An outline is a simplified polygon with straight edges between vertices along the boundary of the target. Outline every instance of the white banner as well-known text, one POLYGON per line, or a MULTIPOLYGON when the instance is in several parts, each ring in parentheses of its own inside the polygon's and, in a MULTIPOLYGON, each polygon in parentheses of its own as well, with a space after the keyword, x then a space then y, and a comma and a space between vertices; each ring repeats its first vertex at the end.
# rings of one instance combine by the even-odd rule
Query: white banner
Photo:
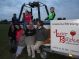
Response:
POLYGON ((74 55, 79 56, 79 20, 55 20, 51 21, 51 49, 55 51, 61 52, 74 55))

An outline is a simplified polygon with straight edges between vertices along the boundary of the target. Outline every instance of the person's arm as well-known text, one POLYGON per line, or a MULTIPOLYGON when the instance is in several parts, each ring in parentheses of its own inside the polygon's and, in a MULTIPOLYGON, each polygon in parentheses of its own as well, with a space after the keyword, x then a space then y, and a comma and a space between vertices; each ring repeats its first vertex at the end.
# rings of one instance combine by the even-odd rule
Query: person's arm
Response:
POLYGON ((10 25, 8 32, 8 36, 11 36, 11 32, 10 34, 11 30, 11 26, 10 25))
POLYGON ((10 40, 12 38, 11 29, 11 25, 8 32, 8 36, 10 40))
POLYGON ((47 20, 50 18, 48 17, 46 18, 44 19, 47 20))
POLYGON ((52 14, 52 15, 51 17, 49 13, 48 17, 44 20, 54 20, 54 19, 56 15, 54 11, 52 14))
POLYGON ((52 21, 54 19, 56 15, 54 11, 54 15, 52 17, 52 21))

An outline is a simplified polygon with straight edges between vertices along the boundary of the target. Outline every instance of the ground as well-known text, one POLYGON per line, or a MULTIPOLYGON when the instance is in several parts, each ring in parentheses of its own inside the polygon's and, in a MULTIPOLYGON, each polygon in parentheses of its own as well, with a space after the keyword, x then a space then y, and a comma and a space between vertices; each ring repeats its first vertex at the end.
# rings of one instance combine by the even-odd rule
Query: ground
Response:
MULTIPOLYGON (((0 59, 12 59, 10 58, 11 56, 11 55, 9 51, 9 43, 8 34, 7 36, 9 25, 7 24, 0 24, 0 59)), ((73 59, 71 58, 70 58, 63 56, 55 54, 53 54, 49 53, 49 55, 47 59, 73 59)), ((26 47, 23 52, 22 51, 22 55, 17 59, 29 59, 27 56, 26 47)), ((36 59, 42 59, 38 57, 37 57, 36 59)))

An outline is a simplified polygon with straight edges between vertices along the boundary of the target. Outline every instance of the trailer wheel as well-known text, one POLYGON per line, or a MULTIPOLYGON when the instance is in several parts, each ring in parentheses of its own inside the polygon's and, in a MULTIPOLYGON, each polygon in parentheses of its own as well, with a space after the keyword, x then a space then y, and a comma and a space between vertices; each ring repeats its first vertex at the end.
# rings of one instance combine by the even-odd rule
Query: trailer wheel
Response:
POLYGON ((42 51, 40 55, 42 57, 40 58, 46 59, 47 57, 47 52, 46 51, 42 51))

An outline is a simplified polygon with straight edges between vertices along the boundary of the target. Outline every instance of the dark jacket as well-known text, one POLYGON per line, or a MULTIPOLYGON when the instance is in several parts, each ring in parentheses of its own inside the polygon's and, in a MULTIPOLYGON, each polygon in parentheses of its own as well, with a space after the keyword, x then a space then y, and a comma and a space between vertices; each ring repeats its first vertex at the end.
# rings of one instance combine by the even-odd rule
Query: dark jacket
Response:
POLYGON ((16 33, 15 29, 12 33, 11 25, 8 32, 8 37, 11 37, 11 40, 16 40, 16 33))
POLYGON ((35 38, 36 36, 36 41, 43 41, 48 37, 48 33, 47 33, 45 28, 43 27, 39 29, 37 27, 36 32, 35 38))
POLYGON ((36 34, 36 29, 35 28, 31 30, 27 28, 25 32, 25 35, 28 36, 32 36, 36 34))
POLYGON ((11 53, 15 53, 16 51, 17 44, 16 41, 16 33, 15 29, 12 33, 11 25, 8 32, 8 37, 10 37, 12 38, 8 40, 10 40, 10 51, 11 53))
POLYGON ((12 23, 15 24, 19 22, 20 21, 16 18, 18 17, 12 17, 12 23))

